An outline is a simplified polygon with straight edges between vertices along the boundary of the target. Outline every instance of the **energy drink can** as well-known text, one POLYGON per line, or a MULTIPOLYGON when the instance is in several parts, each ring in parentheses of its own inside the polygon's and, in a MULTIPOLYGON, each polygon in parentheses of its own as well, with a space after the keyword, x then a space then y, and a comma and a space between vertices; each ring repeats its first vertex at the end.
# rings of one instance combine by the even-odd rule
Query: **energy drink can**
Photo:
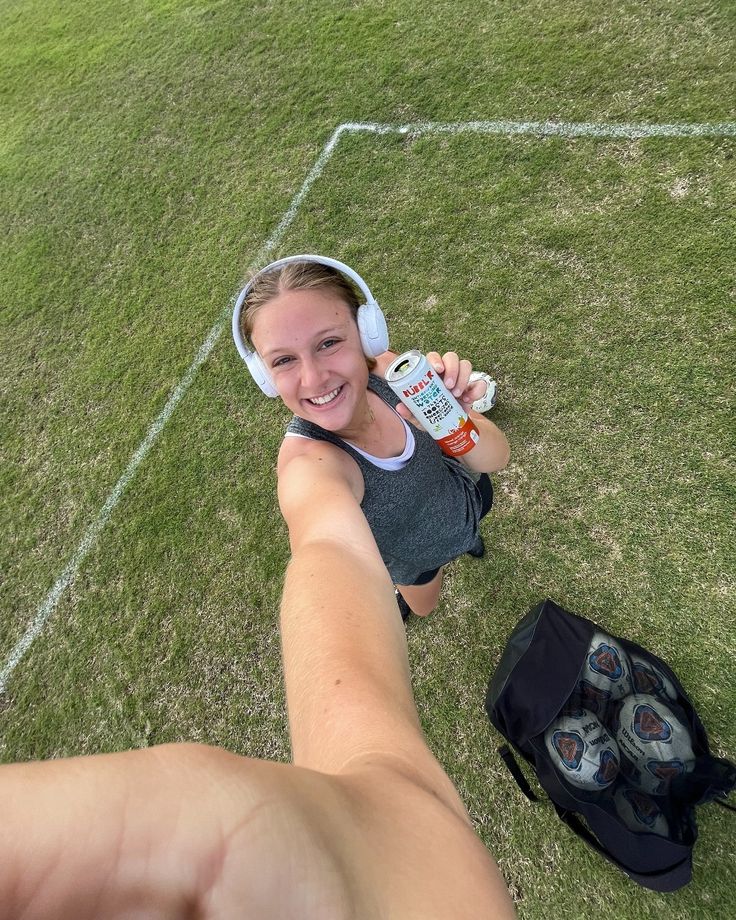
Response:
POLYGON ((444 453, 450 456, 459 456, 471 450, 479 440, 478 429, 469 417, 466 411, 449 391, 423 354, 417 350, 411 350, 397 357, 386 370, 385 379, 394 392, 420 423, 438 443, 444 453))

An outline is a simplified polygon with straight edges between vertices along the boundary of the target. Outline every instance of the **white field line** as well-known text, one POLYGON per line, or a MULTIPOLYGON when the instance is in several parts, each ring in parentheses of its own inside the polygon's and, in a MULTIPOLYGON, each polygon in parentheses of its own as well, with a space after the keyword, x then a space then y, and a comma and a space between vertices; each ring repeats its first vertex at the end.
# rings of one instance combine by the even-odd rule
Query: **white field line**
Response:
MULTIPOLYGON (((95 520, 88 528, 72 557, 39 608, 24 634, 12 650, 0 674, 0 694, 4 693, 11 675, 41 631, 58 604, 62 595, 75 579, 82 563, 92 548, 124 492, 179 403, 184 396, 229 322, 235 302, 235 295, 208 334, 191 365, 169 398, 162 411, 150 426, 144 439, 132 456, 127 467, 109 495, 95 520)), ((255 260, 255 267, 262 266, 296 216, 299 207, 326 165, 342 133, 338 127, 325 146, 274 232, 262 247, 255 260)))
MULTIPOLYGON (((346 122, 336 128, 273 233, 260 250, 253 267, 260 267, 280 242, 314 183, 322 173, 343 134, 360 133, 414 135, 449 135, 472 134, 510 136, 516 135, 578 137, 619 138, 736 136, 736 122, 705 124, 640 124, 544 122, 521 122, 500 120, 453 123, 432 122, 397 124, 346 122)), ((179 403, 186 393, 229 322, 235 299, 235 294, 215 325, 211 328, 191 365, 131 458, 127 467, 107 498, 94 522, 90 525, 69 562, 36 612, 34 618, 11 652, 0 674, 0 694, 5 692, 10 677, 54 611, 62 595, 75 579, 81 565, 93 546, 132 479, 179 403)))
POLYGON ((378 134, 396 133, 406 135, 433 134, 446 134, 455 135, 473 133, 477 134, 510 136, 515 135, 578 137, 617 138, 635 139, 650 137, 677 137, 736 136, 736 122, 703 124, 591 123, 559 122, 522 122, 500 120, 496 121, 475 121, 456 123, 431 122, 399 124, 395 125, 374 123, 344 123, 338 130, 346 132, 368 132, 378 134))

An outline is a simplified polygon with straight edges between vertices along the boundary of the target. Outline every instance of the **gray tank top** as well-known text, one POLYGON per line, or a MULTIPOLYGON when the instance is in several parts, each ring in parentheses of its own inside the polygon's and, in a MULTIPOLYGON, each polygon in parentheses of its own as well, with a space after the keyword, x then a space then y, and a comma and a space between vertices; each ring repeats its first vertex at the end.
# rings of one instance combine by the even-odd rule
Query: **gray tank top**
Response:
MULTIPOLYGON (((378 468, 345 441, 315 424, 295 416, 286 429, 291 433, 329 442, 346 451, 357 463, 363 475, 365 491, 361 505, 385 564, 395 584, 411 585, 423 573, 437 568, 471 549, 476 542, 481 509, 481 499, 471 472, 457 460, 446 456, 426 431, 414 428, 415 452, 402 469, 389 471, 378 468)), ((370 375, 368 387, 390 406, 395 406, 397 398, 386 382, 375 375, 370 375)))

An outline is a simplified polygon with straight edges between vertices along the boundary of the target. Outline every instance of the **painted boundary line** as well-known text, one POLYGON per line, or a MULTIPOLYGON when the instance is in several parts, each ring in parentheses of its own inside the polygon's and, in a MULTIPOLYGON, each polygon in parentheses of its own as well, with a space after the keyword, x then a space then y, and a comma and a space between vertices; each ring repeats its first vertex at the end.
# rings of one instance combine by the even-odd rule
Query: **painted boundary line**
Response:
POLYGON ((622 123, 618 124, 561 122, 521 122, 500 120, 496 121, 475 121, 456 123, 426 122, 399 125, 368 123, 345 123, 338 128, 336 133, 367 132, 378 134, 400 134, 404 135, 437 134, 457 135, 470 133, 502 136, 525 135, 540 137, 583 137, 635 139, 653 137, 679 137, 736 136, 736 122, 701 124, 672 124, 622 123))
MULTIPOLYGON (((334 131, 272 234, 257 254, 252 267, 262 266, 282 239, 315 182, 321 175, 343 135, 361 133, 380 135, 396 134, 405 136, 478 134, 504 136, 624 138, 631 139, 658 137, 682 138, 736 136, 736 122, 704 124, 620 124, 560 122, 523 122, 499 120, 452 123, 430 122, 399 124, 348 122, 339 125, 334 131)), ((4 693, 14 671, 49 619, 67 588, 73 583, 84 560, 91 550, 125 491, 222 334, 229 322, 235 300, 235 295, 211 329, 189 368, 132 456, 124 472, 110 493, 94 522, 88 528, 70 560, 39 608, 30 624, 11 652, 0 674, 0 694, 4 693)))

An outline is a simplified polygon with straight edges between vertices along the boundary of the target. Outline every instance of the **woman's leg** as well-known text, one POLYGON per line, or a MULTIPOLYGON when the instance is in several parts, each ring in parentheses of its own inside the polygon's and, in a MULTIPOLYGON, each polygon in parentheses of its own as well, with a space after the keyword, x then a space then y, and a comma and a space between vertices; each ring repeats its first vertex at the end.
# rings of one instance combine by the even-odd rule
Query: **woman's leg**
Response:
POLYGON ((431 613, 436 607, 441 589, 443 577, 443 570, 441 566, 435 577, 429 582, 424 584, 407 586, 397 585, 398 589, 414 614, 424 617, 431 613))

